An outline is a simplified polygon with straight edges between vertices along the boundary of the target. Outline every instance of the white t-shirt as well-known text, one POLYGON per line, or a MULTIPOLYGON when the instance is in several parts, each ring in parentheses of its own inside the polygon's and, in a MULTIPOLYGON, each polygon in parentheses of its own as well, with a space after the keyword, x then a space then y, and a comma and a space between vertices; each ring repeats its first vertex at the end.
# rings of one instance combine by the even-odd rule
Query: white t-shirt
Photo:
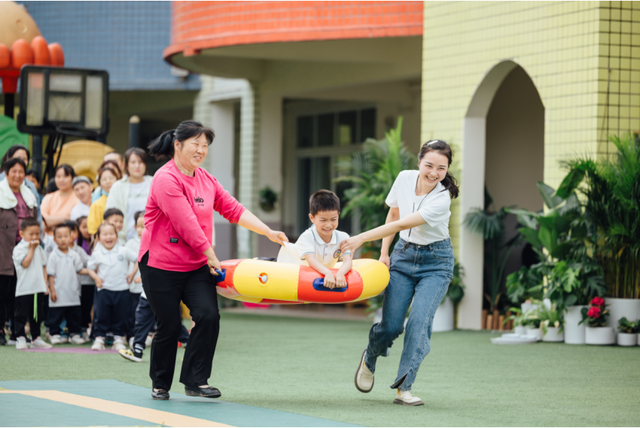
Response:
MULTIPOLYGON (((141 276, 139 268, 138 269, 131 283, 128 284, 130 293, 139 293, 143 292, 142 283, 136 283, 134 278, 138 278, 141 276)), ((139 251, 141 240, 136 234, 135 238, 128 240, 125 247, 137 255, 139 251)), ((127 274, 130 274, 133 270, 135 266, 135 262, 129 262, 129 266, 127 274)))
MULTIPOLYGON (((85 250, 80 246, 75 243, 74 242, 74 246, 70 249, 74 251, 79 255, 83 265, 83 267, 87 267, 89 257, 85 250)), ((89 275, 81 274, 83 275, 78 274, 78 278, 80 285, 95 285, 95 281, 89 275)))
POLYGON ((76 273, 84 268, 79 255, 74 251, 70 249, 66 255, 57 248, 52 251, 49 257, 47 264, 47 274, 54 277, 54 286, 57 297, 57 301, 53 302, 50 295, 49 302, 50 307, 80 306, 80 284, 76 273))
POLYGON ((90 207, 89 205, 85 205, 83 202, 79 201, 72 209, 70 213, 70 220, 74 221, 78 218, 84 216, 88 216, 90 211, 90 207))
POLYGON ((150 189, 150 181, 145 180, 140 183, 134 183, 136 184, 129 183, 129 197, 127 203, 126 219, 127 223, 127 241, 137 237, 137 233, 135 225, 134 216, 136 212, 145 210, 147 200, 150 189))
POLYGON ((138 254, 123 246, 116 244, 110 251, 101 245, 97 245, 91 255, 87 267, 92 270, 97 271, 97 275, 101 278, 103 287, 96 290, 100 291, 103 289, 114 291, 119 291, 130 290, 125 278, 129 272, 128 263, 137 261, 138 254))
POLYGON ((419 175, 419 170, 405 170, 398 175, 385 201, 388 206, 394 208, 399 208, 400 219, 412 214, 417 211, 421 214, 426 223, 411 229, 400 231, 400 237, 404 240, 419 245, 426 245, 449 238, 449 229, 448 225, 451 214, 450 210, 451 200, 449 193, 440 181, 429 194, 420 196, 415 195, 416 186, 419 175))
MULTIPOLYGON (((330 243, 325 243, 318 234, 314 225, 302 233, 295 244, 287 243, 281 248, 276 262, 300 264, 301 265, 308 265, 305 255, 314 254, 317 260, 327 268, 333 268, 343 255, 340 249, 340 243, 349 237, 348 233, 334 230, 330 243)), ((343 254, 350 255, 350 250, 343 254)))
POLYGON ((13 259, 17 277, 17 282, 15 296, 20 296, 47 292, 46 280, 44 277, 43 267, 47 266, 47 258, 43 249, 39 246, 34 250, 34 254, 30 264, 27 268, 22 267, 22 263, 28 253, 29 247, 29 243, 22 239, 14 248, 13 255, 13 259))

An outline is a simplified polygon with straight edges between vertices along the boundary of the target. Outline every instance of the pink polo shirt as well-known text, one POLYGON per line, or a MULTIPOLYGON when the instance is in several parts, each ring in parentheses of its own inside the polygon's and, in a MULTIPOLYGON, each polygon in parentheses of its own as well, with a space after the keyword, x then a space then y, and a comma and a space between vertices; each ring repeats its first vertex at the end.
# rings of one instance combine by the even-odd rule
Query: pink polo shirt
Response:
POLYGON ((222 187, 215 178, 202 168, 197 168, 193 177, 188 177, 179 171, 174 161, 171 160, 157 171, 152 181, 145 211, 145 228, 142 235, 138 260, 141 260, 145 253, 149 251, 148 266, 164 270, 184 272, 195 270, 206 264, 207 259, 203 252, 212 245, 213 223, 213 209, 232 223, 237 223, 245 208, 222 187))

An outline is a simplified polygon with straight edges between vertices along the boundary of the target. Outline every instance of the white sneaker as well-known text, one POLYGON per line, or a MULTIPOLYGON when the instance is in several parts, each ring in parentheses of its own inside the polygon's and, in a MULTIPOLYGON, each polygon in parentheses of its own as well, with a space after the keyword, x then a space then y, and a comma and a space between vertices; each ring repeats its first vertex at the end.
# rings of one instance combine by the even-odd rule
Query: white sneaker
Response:
POLYGON ((415 406, 424 405, 423 401, 419 398, 412 395, 410 391, 402 391, 399 389, 397 389, 397 393, 395 398, 393 402, 395 404, 399 404, 407 406, 415 406))
POLYGON ((15 339, 11 339, 11 338, 7 341, 7 345, 13 346, 11 345, 17 345, 17 340, 15 339))
POLYGON ((28 345, 25 337, 21 336, 16 339, 16 349, 20 350, 21 349, 27 349, 28 347, 28 345))
POLYGON ((68 343, 69 341, 69 337, 65 335, 61 335, 60 338, 61 343, 68 343))
POLYGON ((48 343, 47 343, 39 337, 38 337, 34 340, 32 340, 31 348, 37 348, 48 349, 52 348, 52 345, 48 343))
POLYGON ((146 347, 150 347, 152 344, 153 336, 154 338, 153 334, 149 334, 145 340, 145 345, 146 347))
POLYGON ((368 368, 365 363, 366 349, 362 355, 360 363, 355 376, 355 386, 360 392, 367 393, 371 391, 373 387, 374 383, 374 375, 368 368))
POLYGON ((84 331, 82 334, 82 337, 85 341, 85 343, 89 341, 90 340, 90 336, 88 331, 84 331))
POLYGON ((125 350, 127 349, 126 344, 126 338, 121 336, 114 336, 114 341, 112 349, 119 351, 121 350, 125 350))
POLYGON ((52 345, 57 345, 63 343, 60 335, 52 335, 50 341, 52 345))
POLYGON ((80 345, 86 343, 86 342, 79 334, 75 334, 70 338, 69 342, 73 344, 80 345))
POLYGON ((97 337, 94 341, 92 346, 91 347, 92 350, 101 351, 105 350, 104 341, 105 340, 101 337, 97 337))

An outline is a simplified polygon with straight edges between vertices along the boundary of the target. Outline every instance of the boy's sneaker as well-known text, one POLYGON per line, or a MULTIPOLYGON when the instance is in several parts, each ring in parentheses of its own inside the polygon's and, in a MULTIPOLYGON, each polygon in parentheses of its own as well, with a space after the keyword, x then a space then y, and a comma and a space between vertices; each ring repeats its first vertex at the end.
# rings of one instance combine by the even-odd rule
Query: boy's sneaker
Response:
POLYGON ((118 351, 122 350, 126 350, 126 338, 121 336, 114 336, 113 349, 118 351))
POLYGON ((75 334, 70 338, 69 342, 73 344, 80 345, 86 343, 86 342, 79 334, 75 334))
POLYGON ((27 349, 28 347, 28 345, 25 337, 18 337, 16 340, 16 349, 20 350, 21 349, 27 349))
POLYGON ((109 333, 106 333, 104 341, 106 346, 112 346, 114 343, 114 336, 112 333, 108 332, 109 333))
POLYGON ((63 334, 61 335, 60 336, 61 343, 68 343, 69 341, 69 336, 63 334))
POLYGON ((101 337, 97 337, 94 341, 92 346, 91 347, 92 350, 101 351, 105 350, 105 346, 104 339, 101 337))
POLYGON ((142 353, 135 353, 134 351, 125 349, 121 349, 120 351, 119 349, 119 354, 124 358, 134 362, 142 362, 142 353))
POLYGON ((7 345, 16 345, 17 343, 17 342, 16 338, 14 338, 10 337, 9 341, 7 341, 7 345))
POLYGON ((31 347, 33 348, 37 348, 48 349, 52 348, 52 345, 47 343, 39 337, 35 338, 37 339, 32 340, 31 347))
POLYGON ((90 336, 88 331, 84 331, 82 334, 82 337, 85 341, 85 343, 89 341, 90 340, 90 336))
POLYGON ((146 347, 150 347, 152 345, 153 337, 154 337, 153 334, 149 334, 145 340, 145 345, 146 347))
POLYGON ((417 397, 413 396, 410 391, 402 391, 399 389, 397 389, 397 393, 395 398, 393 402, 395 404, 399 404, 407 406, 415 406, 424 405, 423 401, 417 397))
POLYGON ((366 349, 362 355, 360 363, 355 376, 355 386, 360 392, 367 393, 371 391, 373 387, 374 383, 374 375, 368 368, 365 363, 366 349))
POLYGON ((52 345, 57 345, 63 343, 60 335, 56 334, 57 335, 52 335, 50 341, 52 345))

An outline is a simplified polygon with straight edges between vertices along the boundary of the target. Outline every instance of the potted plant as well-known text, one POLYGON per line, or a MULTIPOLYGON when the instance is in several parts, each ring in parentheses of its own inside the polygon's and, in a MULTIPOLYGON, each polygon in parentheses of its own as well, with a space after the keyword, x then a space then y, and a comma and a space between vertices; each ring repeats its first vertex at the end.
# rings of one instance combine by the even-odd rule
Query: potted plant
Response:
POLYGON ((638 337, 638 331, 640 331, 640 320, 636 321, 628 321, 625 316, 619 320, 617 342, 619 346, 636 346, 638 337))
POLYGON ((609 313, 605 306, 605 300, 599 297, 592 298, 589 309, 585 308, 582 310, 583 318, 582 323, 587 323, 587 326, 585 330, 585 343, 593 345, 610 345, 615 343, 615 336, 613 327, 607 327, 606 324, 609 313))
MULTIPOLYGON (((534 336, 538 341, 542 340, 542 331, 540 327, 541 323, 537 309, 532 309, 524 313, 524 321, 527 327, 527 336, 534 336)), ((536 303, 540 306, 540 301, 536 303)))
POLYGON ((278 196, 269 186, 266 186, 259 191, 259 197, 260 205, 261 209, 265 212, 269 212, 274 211, 278 196))
POLYGON ((548 306, 545 304, 538 306, 537 312, 541 322, 541 328, 543 336, 542 340, 546 342, 564 342, 563 325, 564 327, 563 311, 557 308, 557 304, 551 304, 548 306))
POLYGON ((513 303, 517 303, 521 302, 521 311, 525 312, 531 309, 536 309, 532 301, 537 300, 541 300, 543 296, 543 271, 541 262, 529 267, 524 266, 519 270, 508 275, 506 281, 507 296, 513 303))
POLYGON ((509 321, 513 321, 514 333, 519 335, 526 336, 527 334, 527 330, 526 319, 520 308, 512 307, 510 309, 511 315, 504 320, 503 324, 505 324, 509 321))

